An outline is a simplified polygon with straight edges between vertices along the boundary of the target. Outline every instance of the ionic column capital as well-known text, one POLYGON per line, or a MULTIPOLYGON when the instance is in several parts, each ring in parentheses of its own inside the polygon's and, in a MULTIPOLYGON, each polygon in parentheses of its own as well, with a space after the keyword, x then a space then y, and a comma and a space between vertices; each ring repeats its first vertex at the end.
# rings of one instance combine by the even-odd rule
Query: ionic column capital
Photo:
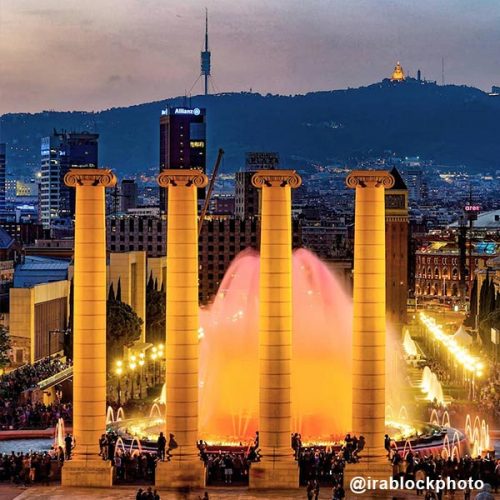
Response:
POLYGON ((65 175, 64 180, 67 187, 88 186, 96 186, 111 187, 115 186, 117 179, 114 173, 109 169, 83 168, 73 168, 65 175))
POLYGON ((270 187, 283 187, 288 186, 291 188, 298 188, 302 183, 301 177, 293 170, 264 170, 256 172, 252 177, 252 185, 257 188, 270 187))
POLYGON ((157 179, 159 186, 165 188, 171 186, 175 187, 180 186, 188 187, 193 186, 200 188, 207 186, 208 182, 208 178, 201 170, 193 169, 166 169, 161 172, 157 179))
POLYGON ((389 189, 393 187, 395 182, 394 178, 388 171, 366 170, 357 170, 351 172, 346 179, 346 184, 348 188, 367 187, 382 187, 386 189, 389 189))

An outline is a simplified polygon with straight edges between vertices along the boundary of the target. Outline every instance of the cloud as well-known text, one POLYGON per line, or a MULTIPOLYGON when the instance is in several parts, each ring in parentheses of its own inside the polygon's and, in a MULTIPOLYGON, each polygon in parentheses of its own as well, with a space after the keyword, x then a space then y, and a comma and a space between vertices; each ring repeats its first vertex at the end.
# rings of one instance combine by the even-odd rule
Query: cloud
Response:
MULTIPOLYGON (((286 0, 205 0, 209 10, 210 45, 214 78, 221 91, 255 90, 265 93, 301 93, 314 90, 351 87, 379 81, 390 73, 397 58, 414 75, 419 67, 427 78, 440 79, 442 55, 446 57, 447 81, 474 85, 486 89, 499 82, 500 59, 496 49, 500 42, 500 2, 486 0, 473 8, 464 0, 420 0, 416 2, 402 2, 398 0, 286 0)), ((199 56, 204 36, 204 6, 197 0, 65 0, 0 0, 0 59, 2 63, 0 112, 53 109, 97 109, 148 101, 183 94, 199 76, 199 56)))

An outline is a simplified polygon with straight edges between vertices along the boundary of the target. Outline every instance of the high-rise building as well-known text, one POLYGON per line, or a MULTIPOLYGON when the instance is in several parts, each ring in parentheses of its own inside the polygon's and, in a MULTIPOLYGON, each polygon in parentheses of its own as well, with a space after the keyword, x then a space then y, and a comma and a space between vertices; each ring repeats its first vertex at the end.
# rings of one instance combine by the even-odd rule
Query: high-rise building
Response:
POLYGON ((64 177, 70 168, 89 166, 97 168, 98 164, 98 134, 83 132, 79 133, 58 132, 54 130, 52 136, 41 138, 41 172, 39 202, 39 217, 44 227, 49 230, 55 219, 65 218, 69 219, 73 217, 75 209, 75 190, 70 190, 64 183, 64 177))
MULTIPOLYGON (((206 114, 203 108, 171 107, 163 111, 160 120, 160 171, 171 168, 182 169, 199 169, 206 172, 206 114)), ((160 188, 160 211, 166 211, 166 192, 164 188, 160 188)), ((200 188, 198 198, 204 198, 204 190, 200 188)))
POLYGON ((253 176, 258 170, 279 168, 279 154, 272 152, 246 152, 245 170, 236 173, 235 200, 235 215, 241 219, 255 216, 259 214, 259 190, 253 186, 251 180, 253 176))
MULTIPOLYGON (((242 220, 229 216, 209 215, 203 223, 199 240, 199 290, 201 303, 207 303, 213 298, 231 262, 240 251, 248 247, 259 248, 260 240, 260 221, 256 218, 249 218, 242 220)), ((107 217, 106 227, 107 241, 107 249, 111 252, 124 252, 145 251, 149 258, 158 258, 166 255, 166 245, 167 223, 166 217, 154 216, 138 216, 131 214, 122 214, 107 217)), ((298 220, 294 219, 292 223, 293 239, 293 247, 297 248, 302 246, 302 237, 301 228, 298 220)))
POLYGON ((408 253, 409 245, 408 189, 397 169, 394 167, 390 172, 395 180, 394 187, 385 191, 386 225, 386 309, 387 319, 396 326, 400 326, 406 322, 408 291, 408 253))
POLYGON ((423 180, 423 171, 419 157, 407 157, 402 163, 402 173, 408 189, 408 193, 410 201, 416 203, 421 202, 424 189, 423 180))
POLYGON ((4 143, 0 143, 0 217, 3 217, 6 209, 6 146, 4 143))
POLYGON ((121 181, 120 196, 120 211, 126 213, 130 209, 137 208, 137 185, 135 181, 129 179, 125 179, 121 181))

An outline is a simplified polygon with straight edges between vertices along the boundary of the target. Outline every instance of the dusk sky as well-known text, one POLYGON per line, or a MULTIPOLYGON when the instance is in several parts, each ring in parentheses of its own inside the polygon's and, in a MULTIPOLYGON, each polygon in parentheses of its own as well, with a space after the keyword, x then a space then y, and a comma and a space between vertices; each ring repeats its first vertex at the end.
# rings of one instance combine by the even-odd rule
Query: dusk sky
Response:
MULTIPOLYGON (((252 90, 257 92, 293 94, 366 85, 389 76, 397 59, 412 76, 420 68, 424 77, 441 82, 441 57, 445 58, 446 81, 490 90, 492 85, 500 85, 500 0, 209 0, 205 2, 191 0, 0 0, 0 113, 49 109, 66 110, 96 110, 178 96, 189 90, 199 74, 199 53, 203 45, 205 5, 209 9, 210 43, 215 89, 222 92, 252 90)), ((192 93, 202 93, 201 80, 192 93)))

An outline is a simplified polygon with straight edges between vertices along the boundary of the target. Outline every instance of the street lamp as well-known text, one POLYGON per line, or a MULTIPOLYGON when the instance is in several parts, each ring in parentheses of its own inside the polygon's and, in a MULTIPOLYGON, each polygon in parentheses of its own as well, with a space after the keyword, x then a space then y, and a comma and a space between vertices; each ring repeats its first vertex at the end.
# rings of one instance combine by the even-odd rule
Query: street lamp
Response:
POLYGON ((153 386, 156 386, 156 360, 158 356, 156 347, 153 347, 152 350, 151 358, 153 362, 153 386))
POLYGON ((136 366, 137 366, 135 362, 136 358, 135 356, 131 356, 130 361, 128 366, 132 373, 131 376, 131 399, 134 399, 134 384, 135 372, 136 366))
POLYGON ((162 362, 164 358, 164 346, 163 344, 159 344, 158 348, 158 352, 157 354, 160 361, 160 365, 159 363, 160 369, 160 375, 159 380, 161 384, 162 381, 162 372, 163 374, 162 367, 162 362))
POLYGON ((118 381, 117 384, 117 399, 118 405, 120 408, 121 404, 121 376, 123 372, 123 363, 121 360, 117 360, 116 363, 115 373, 116 373, 118 381))
POLYGON ((140 367, 139 383, 139 387, 140 391, 139 393, 141 399, 143 395, 142 393, 143 387, 143 373, 144 359, 142 359, 144 355, 144 353, 140 353, 142 354, 142 357, 140 356, 141 359, 139 359, 138 363, 140 367))

